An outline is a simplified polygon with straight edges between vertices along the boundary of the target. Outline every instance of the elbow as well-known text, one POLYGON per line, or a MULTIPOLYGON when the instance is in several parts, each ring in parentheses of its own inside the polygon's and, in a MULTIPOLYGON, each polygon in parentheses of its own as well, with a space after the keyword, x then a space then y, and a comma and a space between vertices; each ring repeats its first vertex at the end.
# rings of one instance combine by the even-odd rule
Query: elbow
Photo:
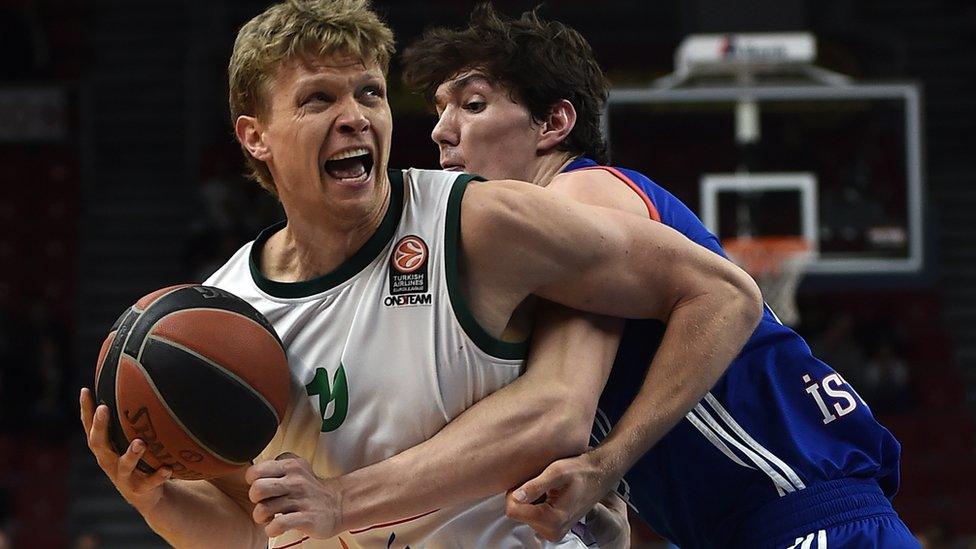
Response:
POLYGON ((580 455, 586 451, 590 441, 590 437, 595 411, 579 403, 579 399, 570 395, 565 395, 558 391, 552 391, 550 397, 546 398, 545 413, 534 422, 531 436, 532 446, 545 454, 541 459, 547 463, 563 458, 580 455))
POLYGON ((730 272, 728 280, 726 300, 734 310, 733 314, 735 319, 743 326, 748 335, 752 334, 762 317, 763 311, 763 298, 760 290, 754 279, 745 272, 729 262, 730 272))
POLYGON ((552 448, 553 459, 560 459, 585 453, 589 445, 595 410, 585 410, 585 406, 580 405, 572 396, 567 396, 558 404, 552 407, 552 421, 548 422, 552 431, 550 437, 552 448))
POLYGON ((590 414, 588 418, 582 419, 578 413, 571 415, 567 414, 563 422, 563 431, 564 440, 559 449, 560 456, 557 459, 565 457, 577 456, 586 452, 589 446, 593 422, 593 414, 590 414))

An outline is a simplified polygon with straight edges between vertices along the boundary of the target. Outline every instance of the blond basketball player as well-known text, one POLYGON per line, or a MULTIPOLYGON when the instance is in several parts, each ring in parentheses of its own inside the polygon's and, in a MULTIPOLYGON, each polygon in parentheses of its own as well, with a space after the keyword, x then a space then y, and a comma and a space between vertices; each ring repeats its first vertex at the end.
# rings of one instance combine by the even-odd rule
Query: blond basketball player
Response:
MULTIPOLYGON (((598 314, 670 320, 668 335, 659 355, 719 369, 733 358, 760 316, 759 292, 745 274, 666 227, 626 213, 584 205, 537 186, 511 181, 480 183, 451 171, 387 170, 392 120, 386 97, 385 75, 393 36, 362 0, 289 1, 270 8, 241 28, 230 64, 231 109, 237 135, 260 182, 280 198, 288 221, 265 230, 207 281, 247 299, 272 322, 286 346, 293 379, 292 404, 276 437, 249 471, 212 482, 167 482, 167 470, 148 477, 134 469, 146 445, 136 439, 121 458, 110 451, 106 437, 106 409, 94 410, 89 392, 82 393, 82 417, 93 453, 123 495, 167 541, 178 547, 260 547, 270 543, 272 547, 582 547, 575 534, 550 543, 505 517, 504 487, 519 481, 501 466, 433 487, 426 506, 403 493, 382 509, 352 513, 360 502, 382 499, 383 486, 364 494, 336 479, 423 442, 480 399, 512 382, 521 372, 525 351, 527 299, 533 295, 598 314), (493 488, 477 501, 456 486, 479 492, 479 482, 493 488)), ((574 363, 557 334, 543 330, 534 346, 546 362, 574 363)), ((580 399, 595 402, 607 373, 583 368, 578 376, 580 399)), ((498 462, 518 471, 521 454, 508 448, 498 462)), ((609 365, 615 347, 578 350, 595 356, 609 365)), ((585 329, 604 330, 606 320, 589 318, 585 329)), ((396 479, 384 488, 397 494, 396 479)))

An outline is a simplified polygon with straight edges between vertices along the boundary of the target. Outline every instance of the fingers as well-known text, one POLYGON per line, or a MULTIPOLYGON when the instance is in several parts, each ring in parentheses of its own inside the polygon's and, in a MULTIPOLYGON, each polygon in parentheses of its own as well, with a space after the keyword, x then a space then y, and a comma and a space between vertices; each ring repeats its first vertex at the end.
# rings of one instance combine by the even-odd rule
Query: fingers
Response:
POLYGON ((573 525, 568 520, 568 514, 563 510, 548 503, 520 503, 509 497, 506 502, 506 514, 510 519, 527 524, 541 536, 550 541, 558 541, 562 539, 573 525))
POLYGON ((249 484, 254 484, 258 479, 267 478, 279 478, 284 477, 290 473, 302 474, 314 476, 312 472, 311 466, 307 460, 289 452, 285 452, 277 457, 273 460, 260 462, 249 467, 245 473, 245 481, 249 484))
POLYGON ((130 488, 136 493, 145 493, 155 488, 170 478, 173 471, 167 467, 162 467, 150 475, 137 470, 138 464, 147 450, 147 444, 140 439, 135 439, 130 445, 125 454, 118 459, 116 471, 116 479, 119 484, 130 488))
POLYGON ((132 475, 138 463, 146 449, 146 444, 141 440, 137 439, 132 441, 127 450, 118 460, 117 469, 117 475, 118 479, 124 482, 128 482, 132 475))
POLYGON ((539 514, 537 520, 528 521, 524 522, 533 529, 537 535, 551 542, 558 542, 564 538, 571 529, 572 524, 567 524, 559 517, 563 516, 557 512, 544 512, 539 514))
POLYGON ((248 491, 248 498, 253 503, 258 503, 264 500, 281 496, 287 494, 289 491, 284 481, 280 478, 259 478, 252 483, 248 491))
POLYGON ((252 513, 253 520, 258 524, 265 524, 270 522, 279 514, 294 513, 300 509, 299 505, 294 501, 289 498, 283 497, 278 497, 260 501, 262 502, 256 504, 252 513))
POLYGON ((110 446, 108 438, 108 427, 109 411, 106 405, 95 406, 95 402, 91 391, 87 388, 83 388, 80 393, 80 415, 89 447, 104 470, 107 465, 114 465, 113 459, 118 457, 110 446))
POLYGON ((550 541, 560 541, 572 526, 573 521, 569 521, 569 513, 560 507, 561 495, 569 488, 563 465, 556 461, 548 467, 537 477, 528 481, 511 493, 506 500, 506 515, 513 520, 527 524, 533 528, 539 535, 550 541), (544 501, 540 501, 544 496, 548 496, 544 501))
POLYGON ((96 408, 91 393, 87 388, 82 388, 80 395, 80 410, 81 418, 89 448, 93 452, 100 467, 107 473, 113 472, 115 464, 113 460, 114 452, 110 451, 107 438, 107 406, 100 406, 96 408))
POLYGON ((532 525, 534 524, 547 525, 558 523, 561 517, 561 513, 558 509, 547 503, 534 504, 530 503, 520 503, 509 497, 506 502, 506 514, 510 519, 532 525))
POLYGON ((258 479, 267 478, 277 478, 284 477, 286 473, 285 462, 281 461, 272 460, 258 463, 248 467, 245 473, 245 480, 249 485, 253 485, 258 479))
POLYGON ((630 534, 626 503, 614 492, 610 492, 603 497, 586 516, 586 525, 597 541, 598 546, 610 549, 625 548, 630 546, 630 534))
POLYGON ((82 388, 80 394, 80 416, 86 438, 90 434, 94 412, 94 400, 89 389, 87 388, 82 388))
POLYGON ((613 522, 619 517, 626 519, 626 506, 622 513, 611 504, 602 500, 586 513, 586 524, 592 528, 602 527, 613 522))
POLYGON ((91 428, 89 434, 89 445, 94 450, 102 450, 108 448, 108 408, 105 404, 95 407, 91 428))
POLYGON ((311 523, 306 513, 291 512, 276 516, 265 528, 266 535, 270 538, 279 536, 290 530, 298 530, 304 533, 308 530, 311 523))
POLYGON ((88 444, 100 466, 108 473, 114 473, 114 471, 118 457, 109 444, 108 435, 108 407, 104 405, 100 405, 95 410, 93 417, 91 428, 88 435, 88 444))
POLYGON ((548 466, 541 474, 525 483, 512 492, 511 496, 517 503, 531 503, 538 500, 554 487, 563 483, 563 475, 558 462, 548 466))
POLYGON ((167 467, 162 467, 151 475, 147 475, 139 471, 134 472, 135 482, 134 491, 138 493, 146 493, 156 488, 168 480, 172 477, 172 470, 167 467))

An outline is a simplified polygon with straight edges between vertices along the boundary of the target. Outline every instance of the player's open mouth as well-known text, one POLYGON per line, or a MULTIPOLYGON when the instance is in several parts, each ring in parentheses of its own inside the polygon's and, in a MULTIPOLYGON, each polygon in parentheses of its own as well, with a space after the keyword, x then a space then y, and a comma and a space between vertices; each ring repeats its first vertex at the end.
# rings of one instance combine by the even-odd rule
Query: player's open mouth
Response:
POLYGON ((336 154, 329 158, 324 164, 324 170, 333 178, 345 183, 355 183, 365 181, 371 173, 374 164, 373 157, 369 150, 363 147, 344 151, 336 154))

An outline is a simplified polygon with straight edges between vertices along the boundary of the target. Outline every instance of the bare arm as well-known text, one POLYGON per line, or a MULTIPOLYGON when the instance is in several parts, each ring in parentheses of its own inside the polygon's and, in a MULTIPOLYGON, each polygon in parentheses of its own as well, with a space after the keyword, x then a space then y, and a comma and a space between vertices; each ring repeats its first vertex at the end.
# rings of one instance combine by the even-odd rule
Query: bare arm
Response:
POLYGON ((585 450, 597 403, 618 345, 622 320, 581 314, 552 304, 540 304, 526 373, 507 386, 483 399, 452 421, 432 438, 391 458, 338 478, 342 489, 342 529, 349 529, 420 514, 432 509, 475 500, 505 491, 539 472, 555 459, 578 454, 585 450))
MULTIPOLYGON (((704 275, 692 283, 700 285, 697 291, 690 286, 687 294, 676 297, 677 302, 671 311, 664 337, 651 363, 638 395, 608 437, 592 455, 602 460, 601 466, 620 475, 610 483, 615 484, 632 465, 690 411, 722 375, 754 328, 761 314, 761 299, 752 280, 735 266, 692 242, 693 247, 702 252, 719 267, 723 267, 742 289, 740 293, 728 289, 708 287, 715 282, 704 275), (727 345, 715 339, 721 337, 728 338, 727 345)), ((624 200, 637 196, 614 177, 602 171, 563 173, 548 188, 583 203, 600 206, 611 205, 623 210, 624 200)))
MULTIPOLYGON (((581 448, 587 439, 595 407, 616 350, 621 323, 550 308, 538 321, 526 375, 472 407, 431 439, 392 458, 339 478, 343 491, 343 520, 347 529, 420 513, 434 508, 472 500, 510 488, 513 480, 538 472, 547 457, 581 448)), ((659 291, 661 303, 676 302, 676 309, 666 312, 674 325, 664 346, 672 351, 659 354, 653 378, 668 378, 651 398, 663 408, 648 416, 650 425, 663 434, 687 411, 714 382, 732 359, 719 357, 699 368, 697 355, 684 356, 698 350, 713 351, 699 341, 713 331, 726 330, 725 322, 747 305, 727 292, 706 290, 718 278, 711 273, 685 279, 677 287, 687 293, 659 291)), ((630 212, 647 211, 628 187, 591 181, 593 173, 584 178, 563 176, 549 189, 585 203, 603 205, 630 212)), ((730 354, 734 354, 752 326, 733 333, 730 354)), ((697 251, 699 247, 680 236, 673 245, 697 251)), ((720 272, 726 267, 718 257, 712 267, 720 272)), ((696 259, 705 263, 711 257, 699 255, 696 259)), ((668 307, 657 303, 646 310, 668 307)))
POLYGON ((711 352, 688 354, 715 356, 714 351, 725 349, 730 362, 757 322, 761 311, 761 299, 754 281, 732 263, 694 243, 670 227, 628 213, 580 203, 559 193, 518 182, 472 183, 462 202, 462 244, 469 289, 478 298, 470 300, 473 309, 483 302, 486 310, 502 300, 517 303, 532 293, 567 306, 589 312, 625 318, 653 318, 669 321, 674 311, 696 301, 713 307, 722 300, 732 307, 712 308, 710 314, 725 312, 726 329, 719 330, 711 352))
MULTIPOLYGON (((677 281, 671 281, 673 303, 664 337, 635 400, 600 447, 577 458, 556 462, 541 475, 516 490, 509 499, 508 513, 511 518, 529 523, 547 539, 558 539, 608 491, 615 487, 624 473, 687 413, 724 372, 754 328, 761 312, 761 303, 755 284, 730 263, 698 246, 693 246, 710 257, 695 258, 676 246, 664 254, 675 259, 661 268, 681 273, 688 286, 678 290, 677 281), (546 502, 535 505, 531 504, 548 492, 546 502)), ((591 172, 585 176, 566 178, 575 174, 562 175, 561 191, 579 201, 600 204, 609 189, 630 193, 620 185, 612 186, 612 177, 602 172, 591 172)), ((669 284, 666 274, 658 282, 669 284)))
POLYGON ((143 441, 134 439, 123 456, 117 456, 108 443, 108 410, 106 406, 96 408, 90 391, 83 388, 80 398, 81 418, 89 446, 101 467, 125 499, 138 510, 153 530, 173 546, 178 548, 245 547, 267 547, 267 538, 251 519, 249 515, 243 471, 213 482, 199 481, 168 481, 169 472, 163 469, 149 476, 134 468, 147 447, 143 441))
POLYGON ((230 477, 215 481, 172 481, 163 485, 163 495, 153 508, 140 511, 153 530, 176 548, 248 547, 267 548, 268 540, 261 527, 255 524, 247 510, 226 492, 238 491, 246 501, 247 485, 243 480, 243 470, 230 477))

